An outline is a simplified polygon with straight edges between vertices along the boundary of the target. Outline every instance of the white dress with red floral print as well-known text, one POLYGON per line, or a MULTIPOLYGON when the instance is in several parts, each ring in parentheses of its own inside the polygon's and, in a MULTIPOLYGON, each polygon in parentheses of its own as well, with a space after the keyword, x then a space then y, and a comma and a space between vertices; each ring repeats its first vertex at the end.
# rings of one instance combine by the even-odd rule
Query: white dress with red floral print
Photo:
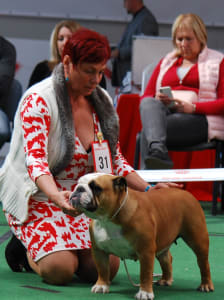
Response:
MULTIPOLYGON (((71 250, 86 249, 91 247, 89 232, 89 227, 90 219, 83 214, 76 217, 75 218, 65 214, 48 199, 44 193, 40 192, 31 197, 29 203, 28 220, 22 224, 10 214, 6 213, 6 217, 11 228, 14 233, 23 243, 28 250, 33 260, 37 261, 46 255, 53 252, 63 250, 71 250)), ((23 125, 24 141, 24 149, 26 157, 26 162, 29 175, 34 181, 41 175, 46 174, 51 175, 47 160, 47 146, 50 127, 50 117, 47 106, 44 99, 35 94, 31 94, 24 102, 21 112, 21 116, 23 125)), ((93 171, 93 164, 92 153, 85 150, 78 137, 75 135, 75 146, 73 158, 68 166, 54 178, 59 190, 68 190, 72 191, 76 185, 79 178, 84 175, 93 171)), ((134 171, 133 169, 122 156, 118 142, 114 165, 113 166, 114 174, 124 176, 134 171)), ((95 136, 100 127, 99 121, 94 111, 94 124, 95 136)))

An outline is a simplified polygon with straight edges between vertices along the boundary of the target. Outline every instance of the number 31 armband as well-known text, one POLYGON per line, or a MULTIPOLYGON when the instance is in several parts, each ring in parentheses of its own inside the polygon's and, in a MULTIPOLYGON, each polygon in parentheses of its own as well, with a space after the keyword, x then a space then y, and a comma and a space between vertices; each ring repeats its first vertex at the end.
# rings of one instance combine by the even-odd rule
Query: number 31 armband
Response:
POLYGON ((110 150, 109 145, 107 140, 104 140, 100 141, 96 141, 92 143, 92 150, 94 166, 94 171, 97 172, 111 174, 113 174, 113 170, 111 153, 110 150))

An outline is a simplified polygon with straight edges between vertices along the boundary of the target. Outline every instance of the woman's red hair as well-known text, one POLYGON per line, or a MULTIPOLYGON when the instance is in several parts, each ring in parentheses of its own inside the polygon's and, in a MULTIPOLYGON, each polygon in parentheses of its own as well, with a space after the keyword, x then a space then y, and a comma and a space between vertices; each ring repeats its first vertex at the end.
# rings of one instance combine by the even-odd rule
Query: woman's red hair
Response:
POLYGON ((106 37, 94 31, 85 28, 81 28, 72 35, 65 45, 63 50, 62 59, 63 61, 64 56, 67 55, 72 59, 73 64, 77 65, 79 62, 96 63, 106 62, 110 57, 110 47, 108 41, 106 37))

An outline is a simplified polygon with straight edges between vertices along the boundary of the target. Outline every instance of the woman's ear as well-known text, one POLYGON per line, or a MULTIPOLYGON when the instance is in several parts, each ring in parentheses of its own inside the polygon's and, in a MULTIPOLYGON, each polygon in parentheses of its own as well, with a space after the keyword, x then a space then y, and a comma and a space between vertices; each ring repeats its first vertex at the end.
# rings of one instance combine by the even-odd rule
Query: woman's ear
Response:
POLYGON ((72 63, 69 55, 65 55, 63 58, 62 62, 64 67, 64 74, 65 78, 68 77, 69 77, 70 71, 70 69, 72 65, 72 63))

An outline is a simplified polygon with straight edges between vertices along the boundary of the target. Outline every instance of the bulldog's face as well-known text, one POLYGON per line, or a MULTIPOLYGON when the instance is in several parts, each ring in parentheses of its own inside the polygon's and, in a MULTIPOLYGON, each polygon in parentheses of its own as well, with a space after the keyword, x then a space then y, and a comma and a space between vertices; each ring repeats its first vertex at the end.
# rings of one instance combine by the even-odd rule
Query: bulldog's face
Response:
POLYGON ((106 217, 110 217, 114 212, 120 204, 120 199, 124 198, 127 188, 127 183, 124 177, 110 175, 106 174, 98 173, 92 173, 83 176, 80 178, 76 187, 70 198, 70 202, 72 206, 83 212, 91 218, 106 217))

